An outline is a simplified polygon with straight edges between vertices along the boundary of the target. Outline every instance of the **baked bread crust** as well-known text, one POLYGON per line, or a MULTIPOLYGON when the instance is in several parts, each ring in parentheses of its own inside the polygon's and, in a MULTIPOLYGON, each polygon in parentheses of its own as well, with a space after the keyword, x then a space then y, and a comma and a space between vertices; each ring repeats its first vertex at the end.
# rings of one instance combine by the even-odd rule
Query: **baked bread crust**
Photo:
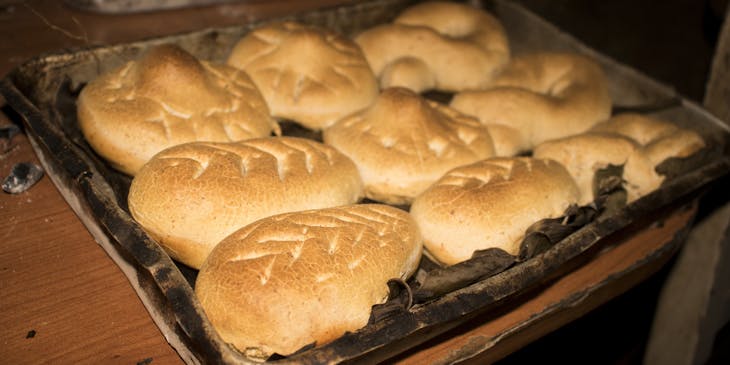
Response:
POLYGON ((196 293, 208 317, 222 338, 250 357, 264 359, 274 353, 288 355, 309 344, 322 345, 341 336, 348 331, 354 331, 367 325, 372 305, 384 303, 389 293, 387 281, 395 278, 406 279, 416 270, 422 253, 422 241, 416 225, 406 212, 386 205, 362 204, 276 215, 254 222, 229 236, 216 247, 200 270, 195 287, 196 293))
POLYGON ((241 227, 258 219, 278 213, 335 206, 356 203, 362 196, 362 183, 356 167, 348 158, 331 147, 315 141, 291 137, 268 137, 248 140, 236 143, 211 143, 197 142, 180 145, 162 151, 147 163, 132 181, 128 198, 129 208, 133 217, 173 258, 194 268, 199 268, 211 250, 220 240, 241 227))
POLYGON ((633 113, 626 113, 615 116, 604 122, 597 124, 585 133, 545 142, 534 148, 533 157, 552 159, 564 165, 576 181, 581 191, 580 205, 590 204, 595 198, 593 189, 595 172, 610 165, 623 166, 624 187, 627 192, 627 202, 631 202, 659 188, 665 178, 656 172, 656 167, 668 158, 676 157, 680 158, 690 156, 705 146, 703 139, 694 131, 684 129, 666 121, 633 113))
POLYGON ((615 133, 632 139, 643 146, 643 152, 655 167, 669 158, 683 158, 688 157, 706 146, 702 137, 695 131, 679 127, 673 123, 655 117, 651 117, 636 113, 624 113, 615 116, 604 122, 598 124, 591 128, 591 132, 615 133))
POLYGON ((253 30, 237 42, 227 59, 228 64, 246 71, 261 91, 271 110, 272 115, 278 118, 291 120, 313 130, 325 128, 341 118, 368 106, 378 94, 377 81, 359 47, 351 40, 328 29, 292 22, 278 22, 265 25, 253 30))
POLYGON ((589 132, 545 142, 535 147, 532 157, 553 160, 563 165, 575 180, 580 190, 580 196, 579 205, 588 205, 594 201, 594 176, 597 171, 606 168, 610 165, 623 166, 624 170, 623 175, 628 200, 632 201, 661 182, 661 178, 654 172, 653 167, 642 153, 640 145, 632 139, 617 134, 593 132, 589 132))
POLYGON ((487 86, 491 80, 509 60, 509 47, 505 32, 500 22, 491 13, 463 4, 435 1, 418 4, 407 8, 390 24, 380 25, 367 30, 356 36, 355 41, 362 49, 368 61, 379 80, 381 88, 394 87, 406 87, 418 92, 429 90, 457 91, 482 88, 487 86))
POLYGON ((499 128, 493 135, 497 156, 512 156, 531 149, 536 145, 545 141, 585 132, 594 125, 609 118, 612 104, 608 88, 608 81, 601 67, 588 57, 570 53, 541 52, 516 56, 487 89, 467 91, 456 94, 449 105, 466 114, 476 117, 491 130, 499 128), (501 135, 506 138, 496 138, 501 135))
POLYGON ((367 109, 343 119, 323 132, 324 142, 335 147, 355 162, 363 179, 366 197, 374 200, 392 204, 407 204, 451 168, 493 156, 494 152, 490 136, 487 131, 476 119, 464 115, 445 105, 425 99, 411 90, 403 88, 390 88, 383 91, 373 104, 367 109))
POLYGON ((230 66, 197 60, 193 55, 174 45, 161 45, 151 49, 139 59, 132 61, 93 80, 82 89, 77 102, 77 112, 80 129, 93 149, 118 170, 133 175, 156 153, 170 146, 193 141, 227 142, 267 136, 279 132, 279 127, 270 115, 264 99, 246 74, 230 66))
POLYGON ((452 169, 427 190, 416 198, 411 206, 410 212, 420 229, 424 239, 424 246, 429 256, 446 265, 450 265, 470 259, 475 251, 494 247, 502 249, 511 255, 517 255, 526 230, 532 224, 542 219, 560 217, 570 205, 578 201, 579 191, 569 173, 558 162, 522 157, 496 157, 452 169))

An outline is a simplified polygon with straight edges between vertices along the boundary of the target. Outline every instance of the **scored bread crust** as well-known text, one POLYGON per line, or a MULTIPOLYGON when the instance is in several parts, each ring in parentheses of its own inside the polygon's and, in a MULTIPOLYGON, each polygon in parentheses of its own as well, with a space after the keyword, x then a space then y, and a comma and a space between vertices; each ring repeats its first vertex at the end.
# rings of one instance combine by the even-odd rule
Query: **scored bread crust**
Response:
POLYGON ((134 219, 175 259, 194 268, 199 268, 210 251, 224 237, 245 225, 261 218, 275 214, 300 210, 321 208, 356 203, 362 196, 362 182, 356 167, 348 158, 331 147, 315 141, 292 137, 267 137, 232 143, 214 143, 194 142, 173 147, 160 152, 144 166, 132 181, 128 198, 129 208, 134 219))
POLYGON ((512 156, 531 149, 536 145, 545 141, 585 132, 594 125, 609 118, 612 104, 608 88, 608 81, 600 65, 586 56, 571 53, 549 52, 540 52, 515 56, 489 87, 483 90, 473 90, 456 93, 449 105, 466 114, 476 117, 492 131, 495 146, 497 156, 512 156))
POLYGON ((246 71, 261 91, 271 110, 273 116, 294 121, 310 129, 318 130, 328 126, 344 116, 368 106, 377 95, 378 87, 375 77, 359 47, 350 39, 325 28, 288 21, 271 23, 255 29, 237 42, 227 59, 228 64, 246 71))
POLYGON ((487 159, 451 170, 415 199, 409 211, 418 225, 424 240, 424 246, 428 254, 442 264, 451 265, 470 259, 475 251, 490 248, 500 248, 512 255, 517 255, 526 230, 532 224, 542 219, 560 217, 570 205, 578 201, 579 193, 574 181, 564 167, 556 162, 525 157, 498 157, 487 159))
POLYGON ((354 331, 367 325, 372 305, 384 303, 389 293, 387 281, 394 278, 407 279, 417 268, 422 252, 422 241, 416 225, 407 212, 386 205, 374 204, 361 204, 277 215, 257 221, 230 235, 215 248, 199 272, 195 287, 196 295, 210 320, 222 338, 250 357, 264 359, 274 353, 288 355, 309 344, 322 345, 350 331, 354 331))
POLYGON ((422 3, 406 8, 392 23, 376 26, 362 32, 355 37, 355 41, 362 49, 368 61, 379 80, 381 88, 394 87, 406 87, 418 92, 429 90, 457 91, 484 88, 506 63, 509 59, 509 48, 505 32, 500 22, 492 14, 465 4, 436 1, 422 3))
POLYGON ((411 90, 404 88, 390 88, 383 91, 369 108, 344 119, 323 131, 324 142, 333 146, 353 160, 360 171, 365 187, 365 195, 370 199, 392 204, 407 204, 447 171, 454 167, 490 157, 494 154, 491 139, 486 129, 475 119, 462 114, 442 104, 425 99, 411 90))
POLYGON ((194 141, 228 142, 270 135, 273 131, 279 134, 279 127, 269 114, 269 110, 263 98, 253 83, 245 73, 230 66, 198 60, 191 54, 175 45, 160 45, 152 48, 141 57, 94 79, 83 88, 77 100, 77 112, 80 129, 93 149, 117 169, 133 176, 149 158, 163 149, 178 144, 194 141))

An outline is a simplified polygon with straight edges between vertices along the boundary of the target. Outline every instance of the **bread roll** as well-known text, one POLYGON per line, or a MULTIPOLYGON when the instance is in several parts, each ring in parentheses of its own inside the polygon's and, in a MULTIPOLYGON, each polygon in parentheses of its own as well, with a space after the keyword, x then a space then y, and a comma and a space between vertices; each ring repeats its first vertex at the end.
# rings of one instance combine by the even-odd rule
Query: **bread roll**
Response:
POLYGON ((647 116, 636 113, 624 113, 615 116, 604 122, 598 124, 591 128, 592 132, 616 133, 631 138, 643 147, 643 152, 655 167, 669 158, 687 158, 707 145, 699 134, 694 131, 680 127, 670 122, 654 117, 647 116))
POLYGON ((83 88, 77 100, 77 110, 79 127, 92 148, 118 170, 133 175, 156 153, 170 146, 193 141, 229 142, 270 135, 272 131, 279 133, 278 125, 270 116, 268 107, 258 90, 245 73, 230 66, 197 60, 193 55, 174 45, 162 45, 151 49, 141 57, 94 79, 83 88))
POLYGON ((189 143, 163 150, 147 163, 132 181, 128 198, 130 212, 135 220, 175 259, 194 268, 199 268, 211 250, 220 240, 241 227, 263 217, 286 212, 335 206, 357 202, 362 197, 362 183, 356 167, 348 158, 331 147, 314 141, 290 137, 268 137, 233 143, 189 143))
POLYGON ((450 265, 470 259, 475 251, 490 248, 499 248, 513 255, 517 255, 526 230, 532 224, 542 219, 560 217, 570 205, 578 202, 579 192, 573 180, 563 166, 553 161, 519 157, 508 158, 498 157, 483 160, 469 165, 458 167, 448 172, 427 190, 413 201, 410 212, 422 233, 426 252, 440 263, 450 265))
POLYGON ((229 56, 227 63, 246 71, 261 91, 275 117, 291 120, 314 130, 325 128, 344 116, 368 106, 378 94, 378 86, 374 75, 360 49, 352 40, 324 28, 291 22, 278 22, 259 27, 242 38, 235 46, 229 56))
POLYGON ((444 105, 425 99, 413 91, 403 88, 390 88, 385 90, 369 108, 344 119, 324 131, 323 136, 325 143, 332 145, 353 160, 357 166, 363 179, 366 196, 371 199, 392 204, 407 204, 451 168, 492 156, 493 150, 491 139, 485 128, 475 119, 464 115, 444 105))
POLYGON ((413 5, 401 13, 392 24, 383 24, 364 31, 355 38, 355 42, 362 48, 368 61, 379 80, 381 88, 394 87, 406 87, 418 92, 429 90, 458 91, 485 87, 509 59, 509 48, 504 29, 498 20, 488 12, 465 4, 439 1, 433 1, 413 5))
POLYGON ((542 52, 517 56, 512 59, 505 69, 487 89, 466 91, 456 94, 449 105, 466 114, 474 116, 490 129, 490 133, 495 129, 501 129, 493 133, 497 156, 512 156, 531 149, 536 145, 545 141, 584 132, 597 123, 605 120, 610 116, 611 104, 607 79, 601 67, 590 58, 578 54, 542 52), (496 138, 502 135, 506 138, 496 138))
POLYGON ((264 359, 274 353, 288 355, 309 344, 323 345, 350 331, 355 331, 367 324, 372 306, 385 302, 389 293, 387 281, 394 278, 406 279, 416 270, 422 253, 422 240, 415 224, 406 212, 386 205, 364 204, 283 214, 262 219, 237 231, 225 239, 214 249, 200 271, 196 282, 195 291, 209 319, 222 338, 250 357, 264 359))
POLYGON ((586 133, 545 142, 534 148, 533 156, 539 158, 550 158, 564 165, 577 182, 581 192, 580 205, 588 204, 595 199, 593 188, 595 172, 610 165, 623 166, 624 186, 627 192, 627 201, 631 202, 658 188, 665 179, 656 172, 656 166, 671 157, 687 157, 704 147, 704 142, 698 134, 692 131, 680 128, 673 124, 662 120, 633 113, 626 113, 614 117, 593 127, 586 133))
POLYGON ((632 139, 617 134, 590 132, 544 142, 534 148, 533 154, 534 158, 550 159, 558 162, 564 166, 575 180, 580 190, 580 196, 579 205, 586 205, 591 203, 595 200, 594 181, 595 173, 599 170, 606 168, 610 165, 623 166, 623 173, 624 185, 627 191, 627 200, 632 201, 651 190, 661 182, 661 177, 654 172, 653 166, 643 153, 639 144, 632 139))

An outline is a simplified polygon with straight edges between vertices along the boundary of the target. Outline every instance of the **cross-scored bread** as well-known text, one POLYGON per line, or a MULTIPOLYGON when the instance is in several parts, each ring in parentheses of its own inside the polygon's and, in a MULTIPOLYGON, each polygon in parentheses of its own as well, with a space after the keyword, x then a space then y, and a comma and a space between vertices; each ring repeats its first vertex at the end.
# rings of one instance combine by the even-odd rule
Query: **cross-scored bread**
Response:
POLYGON ((85 86, 78 97, 77 111, 80 128, 91 147, 114 167, 132 176, 156 153, 168 147, 187 142, 198 141, 228 142, 267 136, 274 132, 278 133, 279 127, 269 114, 269 110, 259 91, 245 73, 230 66, 200 60, 176 45, 161 45, 151 49, 140 58, 98 77, 85 86))
POLYGON ((132 182, 128 198, 130 212, 136 221, 176 259, 194 268, 199 268, 210 251, 221 239, 245 225, 270 215, 300 210, 322 208, 355 203, 362 197, 362 183, 357 169, 351 160, 331 147, 315 141, 291 137, 268 137, 248 140, 236 143, 214 143, 194 142, 173 147, 160 152, 141 169, 132 182))
POLYGON ((521 242, 529 226, 542 219, 561 217, 569 206, 576 203, 579 197, 579 192, 572 178, 563 166, 554 161, 519 157, 495 157, 451 170, 415 199, 410 210, 422 233, 426 252, 437 261, 447 265, 455 264, 470 259, 475 251, 496 247, 514 255, 518 254, 521 242))
POLYGON ((344 116, 368 106, 377 95, 378 87, 374 75, 360 49, 353 41, 329 29, 289 21, 267 24, 254 30, 239 40, 229 55, 228 64, 246 71, 261 91, 271 110, 272 116, 293 121, 314 130, 325 128, 344 116))
POLYGON ((195 287, 196 293, 208 317, 225 342, 229 342, 245 354, 254 358, 264 359, 273 353, 288 355, 312 343, 322 345, 350 331, 354 331, 366 325, 373 305, 384 302, 388 295, 387 280, 397 278, 406 279, 416 270, 422 253, 422 240, 415 224, 406 212, 386 205, 363 204, 283 214, 262 219, 235 232, 224 240, 214 249, 199 272, 195 287))
POLYGON ((345 118, 323 132, 324 141, 338 149, 353 160, 358 167, 364 182, 366 196, 371 199, 392 204, 407 204, 451 168, 493 156, 492 141, 488 132, 476 119, 465 115, 445 105, 425 99, 411 90, 404 88, 390 88, 385 90, 368 109, 345 118))

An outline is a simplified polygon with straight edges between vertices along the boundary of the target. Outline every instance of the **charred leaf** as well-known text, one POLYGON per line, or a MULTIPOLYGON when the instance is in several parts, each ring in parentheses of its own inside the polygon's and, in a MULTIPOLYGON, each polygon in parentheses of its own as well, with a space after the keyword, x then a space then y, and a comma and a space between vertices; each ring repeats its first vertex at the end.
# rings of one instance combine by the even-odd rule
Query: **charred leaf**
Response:
POLYGON ((368 324, 373 324, 408 310, 413 304, 413 292, 409 284, 401 279, 392 279, 388 281, 389 296, 386 302, 382 304, 374 305, 372 308, 368 324))
POLYGON ((472 259, 446 267, 435 268, 424 275, 420 284, 415 290, 413 294, 413 300, 417 303, 422 303, 441 296, 454 290, 462 288, 503 271, 510 267, 515 261, 515 257, 503 250, 498 248, 491 248, 483 250, 477 251, 473 254, 472 259))

